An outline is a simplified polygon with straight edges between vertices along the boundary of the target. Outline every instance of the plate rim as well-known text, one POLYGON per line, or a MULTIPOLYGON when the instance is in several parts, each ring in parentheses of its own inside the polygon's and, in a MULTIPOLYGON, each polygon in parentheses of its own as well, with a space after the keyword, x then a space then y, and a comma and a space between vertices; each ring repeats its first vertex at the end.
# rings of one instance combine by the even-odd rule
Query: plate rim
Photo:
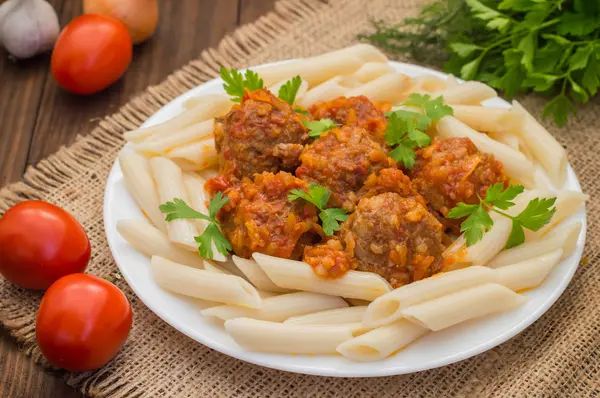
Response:
MULTIPOLYGON (((210 339, 198 340, 196 332, 174 319, 161 306, 155 306, 121 264, 125 261, 115 247, 112 235, 108 231, 108 225, 116 225, 117 220, 111 220, 109 206, 110 193, 118 176, 118 156, 125 151, 129 150, 130 144, 126 144, 119 152, 112 166, 105 184, 103 203, 103 217, 104 231, 111 254, 120 272, 134 293, 146 307, 171 327, 194 341, 230 357, 264 367, 295 373, 319 376, 352 378, 357 377, 373 377, 390 376, 415 373, 448 365, 473 357, 494 348, 507 341, 524 331, 546 313, 562 295, 570 283, 579 266, 585 245, 587 230, 587 215, 584 204, 583 209, 582 227, 578 237, 576 249, 571 255, 577 259, 575 264, 562 279, 559 285, 534 312, 530 313, 526 318, 507 331, 477 346, 473 347, 458 354, 445 357, 428 363, 424 366, 415 366, 410 370, 393 366, 369 369, 369 366, 378 362, 366 362, 365 369, 359 371, 352 369, 344 369, 342 374, 334 369, 329 368, 309 367, 299 364, 278 362, 277 360, 267 361, 255 358, 253 354, 263 354, 245 350, 240 347, 235 347, 210 339)), ((191 97, 205 85, 212 84, 222 79, 215 78, 193 88, 173 99, 159 109, 144 122, 142 126, 153 125, 152 118, 166 107, 173 106, 178 102, 182 102, 191 97)), ((415 70, 424 74, 436 76, 445 79, 450 75, 418 65, 395 61, 387 61, 393 66, 415 70)), ((567 173, 572 173, 575 179, 576 189, 581 192, 580 182, 569 161, 567 167, 567 173)), ((258 65, 251 68, 288 63, 293 60, 286 60, 258 65)), ((510 105, 505 99, 497 98, 510 105)), ((314 356, 315 360, 320 356, 314 356)))

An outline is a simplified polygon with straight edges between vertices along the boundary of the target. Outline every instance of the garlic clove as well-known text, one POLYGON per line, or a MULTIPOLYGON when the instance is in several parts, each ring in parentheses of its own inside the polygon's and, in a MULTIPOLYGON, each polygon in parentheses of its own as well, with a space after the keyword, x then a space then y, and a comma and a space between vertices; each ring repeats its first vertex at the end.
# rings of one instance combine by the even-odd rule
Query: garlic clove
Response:
POLYGON ((28 58, 39 53, 51 49, 59 33, 60 28, 57 15, 51 5, 44 0, 9 0, 0 6, 0 41, 9 53, 18 58, 28 58))

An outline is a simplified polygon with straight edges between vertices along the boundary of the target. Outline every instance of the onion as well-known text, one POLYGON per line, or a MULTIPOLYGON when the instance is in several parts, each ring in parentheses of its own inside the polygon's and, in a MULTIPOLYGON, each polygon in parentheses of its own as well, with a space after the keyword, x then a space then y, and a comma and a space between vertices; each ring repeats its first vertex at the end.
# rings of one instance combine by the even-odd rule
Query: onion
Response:
POLYGON ((86 15, 92 13, 106 15, 117 19, 124 23, 128 29, 134 44, 138 44, 150 38, 155 30, 158 22, 158 0, 83 0, 83 10, 86 15))

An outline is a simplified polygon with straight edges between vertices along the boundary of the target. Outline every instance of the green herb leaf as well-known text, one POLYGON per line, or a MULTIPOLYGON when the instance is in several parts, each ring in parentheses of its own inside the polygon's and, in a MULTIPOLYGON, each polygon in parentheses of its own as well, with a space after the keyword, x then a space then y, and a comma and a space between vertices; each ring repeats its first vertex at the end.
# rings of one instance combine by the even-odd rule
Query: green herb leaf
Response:
POLYGON ((519 221, 513 220, 512 223, 511 231, 507 240, 505 247, 507 249, 517 246, 525 242, 525 233, 523 227, 519 221))
POLYGON ((288 201, 294 201, 298 199, 302 199, 314 205, 320 210, 319 217, 321 219, 324 232, 329 237, 339 230, 339 222, 343 222, 349 217, 345 209, 335 208, 324 209, 330 197, 330 193, 326 188, 316 184, 310 184, 308 192, 298 189, 291 190, 288 195, 288 201))
POLYGON ((323 133, 339 125, 330 119, 322 119, 318 121, 312 121, 302 120, 302 122, 309 130, 308 134, 310 137, 317 138, 323 133))
POLYGON ((524 187, 521 185, 510 185, 508 188, 504 189, 504 183, 498 183, 491 186, 487 189, 484 202, 504 210, 514 206, 513 200, 520 194, 524 191, 524 187))
POLYGON ((450 44, 450 49, 456 53, 459 57, 463 58, 467 58, 476 51, 481 50, 483 48, 479 46, 474 44, 466 43, 455 42, 450 44))
POLYGON ((570 35, 582 37, 594 32, 598 27, 598 22, 594 14, 589 14, 565 12, 560 18, 560 21, 557 27, 557 31, 559 35, 564 36, 570 35))
POLYGON ((425 105, 425 111, 428 117, 435 121, 437 121, 446 116, 451 116, 454 114, 453 109, 451 106, 445 104, 444 102, 443 95, 429 101, 425 105))
POLYGON ((552 198, 536 198, 530 201, 525 209, 520 214, 515 217, 521 224, 524 227, 533 231, 537 231, 544 226, 549 223, 552 217, 556 213, 556 208, 553 207, 556 201, 556 197, 552 198))
POLYGON ((489 7, 488 7, 481 2, 477 0, 466 0, 466 4, 470 7, 474 15, 474 17, 482 20, 486 21, 501 17, 504 15, 502 14, 489 7))
POLYGON ((408 146, 403 144, 398 144, 393 150, 388 153, 388 156, 394 160, 394 161, 403 163, 407 169, 412 169, 416 160, 416 156, 414 150, 408 146))
POLYGON ((597 92, 600 87, 600 64, 594 54, 590 59, 582 78, 582 83, 588 90, 593 97, 597 92))
POLYGON ((473 245, 482 239, 484 232, 488 231, 493 225, 493 221, 487 212, 480 206, 478 206, 461 225, 461 232, 465 232, 466 243, 468 247, 473 245))
POLYGON ((551 115, 558 126, 563 127, 567 122, 569 113, 576 114, 576 108, 568 98, 564 94, 560 94, 551 101, 544 107, 543 117, 546 118, 551 115))
POLYGON ((304 109, 297 107, 298 108, 294 108, 294 111, 303 115, 307 117, 311 116, 310 115, 308 111, 304 109))
POLYGON ((229 201, 229 197, 224 197, 222 193, 218 192, 209 203, 209 216, 203 214, 191 208, 181 199, 176 198, 172 202, 168 202, 159 206, 161 212, 167 214, 166 219, 169 222, 178 219, 202 219, 210 222, 204 231, 201 235, 194 238, 199 245, 198 249, 200 254, 203 258, 210 259, 214 257, 212 246, 213 241, 218 251, 225 255, 232 249, 229 242, 222 233, 219 228, 219 224, 216 218, 218 211, 229 201))
POLYGON ((233 102, 240 102, 246 89, 253 91, 260 89, 264 87, 264 82, 258 75, 258 74, 248 69, 243 76, 237 69, 233 68, 229 70, 221 66, 220 71, 220 76, 224 83, 224 90, 230 95, 233 102))
POLYGON ((339 223, 347 220, 349 216, 344 209, 336 208, 331 208, 320 212, 319 217, 321 219, 324 232, 328 236, 330 236, 340 229, 339 223))
POLYGON ((466 204, 460 201, 457 206, 451 209, 446 218, 455 219, 459 219, 467 216, 471 214, 481 206, 474 204, 466 204))
POLYGON ((298 91, 302 83, 302 80, 300 76, 296 76, 289 80, 283 85, 279 88, 278 97, 286 102, 291 105, 293 105, 298 91))
POLYGON ((466 64, 461 67, 460 71, 460 75, 462 79, 467 80, 474 80, 479 70, 479 68, 483 58, 483 54, 466 64))
POLYGON ((587 46, 578 48, 578 49, 572 56, 569 61, 569 68, 571 71, 574 70, 584 69, 587 67, 589 59, 592 54, 593 50, 593 46, 589 45, 587 46))

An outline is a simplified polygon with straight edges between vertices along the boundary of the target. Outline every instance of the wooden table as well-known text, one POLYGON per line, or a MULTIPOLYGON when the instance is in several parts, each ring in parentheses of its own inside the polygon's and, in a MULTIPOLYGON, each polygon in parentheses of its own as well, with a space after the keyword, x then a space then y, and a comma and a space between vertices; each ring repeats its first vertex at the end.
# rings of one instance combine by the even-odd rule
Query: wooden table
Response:
MULTIPOLYGON (((135 48, 132 63, 125 77, 105 91, 88 97, 74 96, 60 89, 49 72, 49 54, 41 55, 29 60, 16 62, 10 61, 5 51, 0 48, 0 186, 19 180, 22 176, 27 166, 35 164, 57 150, 60 146, 72 143, 77 135, 90 132, 97 119, 116 111, 137 93, 141 92, 145 87, 159 83, 172 72, 199 55, 202 50, 216 45, 225 34, 234 30, 238 26, 252 21, 273 8, 274 0, 160 0, 160 20, 158 30, 151 40, 135 48)), ((7 330, 0 329, 0 397, 20 398, 81 397, 79 393, 66 385, 57 377, 46 372, 21 353, 7 330)), ((81 0, 49 0, 57 12, 62 27, 81 12, 81 0)))

